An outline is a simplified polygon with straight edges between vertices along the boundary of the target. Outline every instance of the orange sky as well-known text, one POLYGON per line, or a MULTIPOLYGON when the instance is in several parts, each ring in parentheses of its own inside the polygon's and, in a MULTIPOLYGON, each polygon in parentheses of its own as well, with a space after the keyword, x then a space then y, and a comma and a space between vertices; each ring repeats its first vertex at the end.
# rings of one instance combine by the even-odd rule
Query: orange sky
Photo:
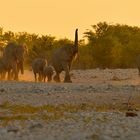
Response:
POLYGON ((77 26, 79 29, 79 34, 81 39, 83 35, 82 33, 87 29, 91 28, 90 25, 96 24, 101 21, 106 21, 110 23, 118 23, 139 26, 140 22, 140 0, 0 0, 1 5, 0 12, 0 26, 4 27, 4 31, 10 30, 15 32, 20 31, 25 31, 30 33, 45 34, 50 34, 59 38, 67 37, 73 39, 74 37, 74 31, 77 26))

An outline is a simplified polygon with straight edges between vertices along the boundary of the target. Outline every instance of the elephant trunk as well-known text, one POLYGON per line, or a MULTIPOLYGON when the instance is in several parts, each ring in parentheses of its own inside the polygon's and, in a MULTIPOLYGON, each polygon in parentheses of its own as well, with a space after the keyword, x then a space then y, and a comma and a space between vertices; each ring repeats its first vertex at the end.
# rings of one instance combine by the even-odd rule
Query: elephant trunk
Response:
POLYGON ((75 52, 78 53, 78 29, 76 29, 75 34, 75 52))

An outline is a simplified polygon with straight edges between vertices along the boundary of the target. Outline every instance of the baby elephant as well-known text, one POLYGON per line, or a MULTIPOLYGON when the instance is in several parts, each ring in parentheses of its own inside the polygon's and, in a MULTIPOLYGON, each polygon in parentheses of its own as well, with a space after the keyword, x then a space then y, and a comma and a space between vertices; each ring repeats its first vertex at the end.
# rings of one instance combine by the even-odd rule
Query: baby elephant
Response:
POLYGON ((51 66, 46 66, 45 64, 43 71, 43 78, 45 83, 46 77, 47 77, 49 83, 52 79, 52 77, 54 73, 54 68, 51 66))
POLYGON ((43 79, 43 75, 44 67, 47 65, 47 61, 45 59, 41 58, 37 58, 33 61, 32 65, 32 69, 34 74, 35 80, 35 82, 40 81, 44 80, 43 79), (38 74, 38 79, 37 77, 38 74))

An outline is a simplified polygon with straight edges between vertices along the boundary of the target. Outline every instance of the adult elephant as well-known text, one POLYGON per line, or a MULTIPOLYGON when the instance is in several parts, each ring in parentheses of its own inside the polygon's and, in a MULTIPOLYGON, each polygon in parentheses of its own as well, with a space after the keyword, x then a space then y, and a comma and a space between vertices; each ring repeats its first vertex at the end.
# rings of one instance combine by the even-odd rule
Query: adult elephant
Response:
POLYGON ((75 42, 74 44, 70 44, 66 46, 56 49, 52 56, 52 65, 54 68, 56 72, 56 74, 54 78, 54 79, 56 82, 60 82, 60 73, 63 71, 65 71, 65 77, 64 82, 72 82, 70 76, 70 70, 72 62, 74 58, 78 52, 78 29, 76 29, 75 34, 75 42))
POLYGON ((18 44, 15 42, 9 42, 5 48, 3 55, 3 56, 2 60, 6 70, 8 73, 8 79, 9 81, 12 77, 14 80, 18 80, 18 74, 20 70, 23 75, 24 73, 24 55, 26 51, 27 53, 27 48, 25 44, 18 44))

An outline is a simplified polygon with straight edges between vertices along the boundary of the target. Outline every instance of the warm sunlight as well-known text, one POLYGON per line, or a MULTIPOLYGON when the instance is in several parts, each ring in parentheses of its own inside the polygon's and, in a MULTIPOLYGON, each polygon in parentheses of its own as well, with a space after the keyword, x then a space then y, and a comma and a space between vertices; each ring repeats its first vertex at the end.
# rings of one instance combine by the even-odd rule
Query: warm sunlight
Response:
POLYGON ((138 0, 115 0, 117 1, 109 0, 88 0, 84 1, 80 0, 70 0, 72 1, 64 0, 58 0, 60 1, 52 0, 5 0, 3 1, 1 0, 0 17, 0 26, 4 27, 4 30, 19 31, 25 31, 33 33, 46 34, 50 34, 58 37, 67 37, 73 39, 73 32, 76 27, 80 28, 79 29, 79 34, 81 39, 82 33, 88 28, 90 28, 90 25, 95 24, 101 21, 106 21, 110 23, 118 23, 131 25, 135 25, 139 26, 140 20, 140 7, 139 9, 140 1, 138 0))
POLYGON ((0 140, 140 140, 140 24, 140 0, 0 0, 0 79, 0 140))

